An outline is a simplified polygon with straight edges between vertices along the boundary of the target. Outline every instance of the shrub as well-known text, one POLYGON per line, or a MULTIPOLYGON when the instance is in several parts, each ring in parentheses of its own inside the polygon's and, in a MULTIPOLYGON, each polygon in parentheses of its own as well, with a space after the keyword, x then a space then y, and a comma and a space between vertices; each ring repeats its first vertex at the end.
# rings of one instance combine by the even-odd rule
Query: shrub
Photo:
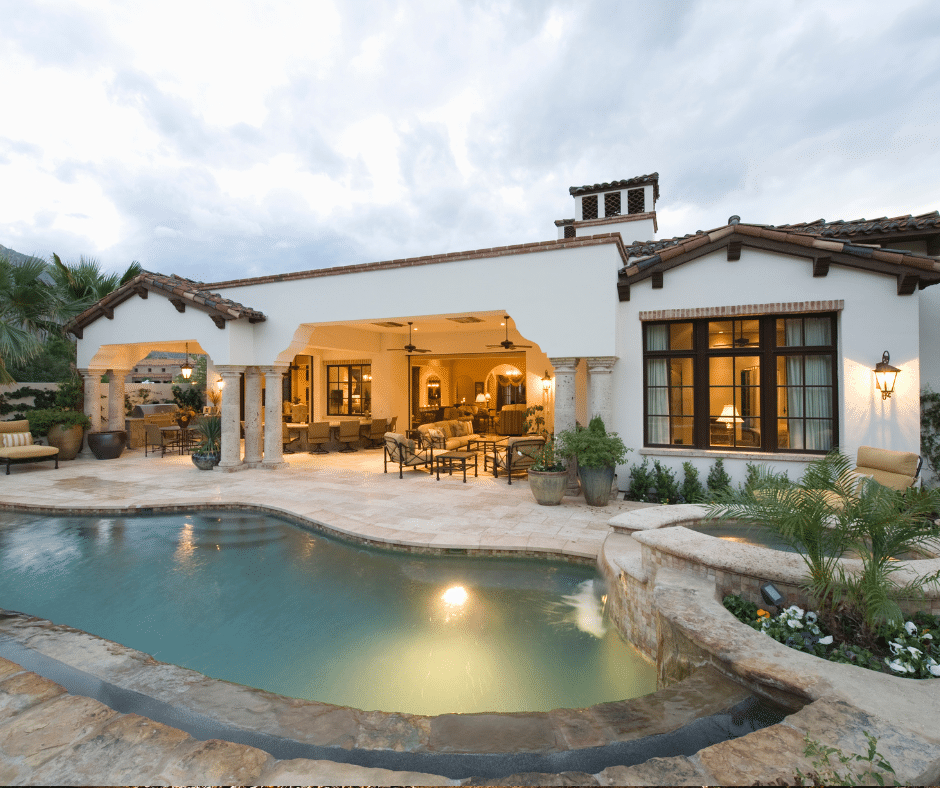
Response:
POLYGON ((663 466, 658 460, 654 461, 655 477, 655 483, 658 496, 658 501, 665 504, 674 504, 679 502, 680 490, 674 471, 667 466, 663 466))
POLYGON ((171 390, 175 402, 180 409, 189 409, 195 411, 201 411, 204 405, 202 391, 196 387, 184 389, 179 386, 174 385, 171 390))
POLYGON ((699 472, 691 462, 687 461, 683 463, 684 478, 680 490, 680 494, 686 501, 691 503, 700 501, 704 499, 706 494, 706 490, 699 480, 699 472))
POLYGON ((709 472, 706 482, 710 498, 714 499, 718 495, 725 493, 731 489, 731 481, 730 477, 724 469, 723 460, 719 458, 715 462, 709 472))
POLYGON ((30 432, 35 436, 46 436, 51 428, 56 425, 60 425, 65 428, 76 426, 80 426, 87 430, 90 426, 90 421, 86 415, 80 411, 72 410, 46 409, 31 409, 25 414, 30 426, 30 432))
POLYGON ((564 430, 556 438, 556 453, 563 458, 577 457, 579 466, 587 468, 597 468, 614 467, 622 463, 631 449, 627 448, 617 433, 608 433, 600 416, 595 416, 586 429, 576 425, 575 429, 564 430))
POLYGON ((655 478, 654 473, 649 466, 648 458, 644 457, 642 463, 631 466, 630 473, 630 481, 627 493, 628 497, 632 500, 639 501, 646 501, 650 488, 655 486, 655 478))

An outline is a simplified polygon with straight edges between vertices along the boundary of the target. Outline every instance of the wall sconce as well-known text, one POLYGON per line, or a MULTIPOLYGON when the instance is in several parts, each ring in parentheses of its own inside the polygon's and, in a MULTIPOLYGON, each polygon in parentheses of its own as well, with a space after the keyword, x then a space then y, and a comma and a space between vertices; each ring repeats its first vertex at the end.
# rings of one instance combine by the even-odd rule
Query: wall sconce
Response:
POLYGON ((189 363, 188 350, 188 343, 186 343, 186 358, 184 363, 181 367, 181 374, 183 378, 188 380, 191 376, 193 369, 192 365, 189 363))
POLYGON ((882 361, 876 364, 874 371, 875 376, 876 388, 881 391, 883 401, 890 398, 894 390, 897 375, 901 370, 889 364, 890 356, 888 351, 884 351, 882 361))
POLYGON ((542 384, 543 391, 546 395, 550 392, 552 384, 552 380, 547 370, 546 369, 545 375, 542 379, 542 384))
POLYGON ((221 392, 224 388, 225 387, 225 383, 224 379, 220 378, 216 383, 217 390, 221 392))

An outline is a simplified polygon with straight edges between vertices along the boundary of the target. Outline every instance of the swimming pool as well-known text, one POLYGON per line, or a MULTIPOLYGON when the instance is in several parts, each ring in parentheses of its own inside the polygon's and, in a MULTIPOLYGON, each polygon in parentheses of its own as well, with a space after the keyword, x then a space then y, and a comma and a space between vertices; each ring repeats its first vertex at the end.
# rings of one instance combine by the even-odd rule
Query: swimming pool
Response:
POLYGON ((416 555, 366 548, 314 533, 266 515, 239 512, 123 517, 53 517, 2 512, 0 516, 0 605, 81 629, 214 677, 286 695, 366 709, 431 714, 448 712, 544 710, 581 707, 648 694, 656 688, 655 669, 603 619, 601 577, 592 568, 541 560, 416 555))

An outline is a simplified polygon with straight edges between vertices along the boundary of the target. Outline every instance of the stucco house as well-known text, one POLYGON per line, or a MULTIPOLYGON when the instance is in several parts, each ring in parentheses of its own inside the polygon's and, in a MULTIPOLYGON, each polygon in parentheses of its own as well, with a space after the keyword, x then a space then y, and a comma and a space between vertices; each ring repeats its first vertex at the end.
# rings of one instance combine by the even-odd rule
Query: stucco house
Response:
POLYGON ((659 176, 655 173, 614 182, 571 188, 575 217, 556 221, 556 239, 509 246, 210 283, 145 272, 70 322, 89 403, 108 395, 110 428, 122 428, 124 376, 152 350, 208 354, 212 373, 224 380, 222 470, 282 465, 280 430, 266 430, 262 447, 261 421, 280 424, 284 396, 306 404, 313 420, 399 416, 399 432, 427 406, 475 403, 481 391, 495 408, 518 401, 547 406, 548 428, 558 431, 598 414, 636 450, 629 460, 650 456, 677 469, 688 460, 704 471, 720 456, 734 479, 743 479, 747 462, 758 462, 799 475, 799 466, 837 446, 852 454, 863 444, 919 452, 919 392, 925 384, 940 389, 940 288, 929 287, 940 282, 940 214, 769 226, 732 217, 722 228, 656 240, 659 176), (873 371, 885 350, 900 371, 891 397, 876 390, 873 371), (244 451, 234 437, 245 422, 244 451))

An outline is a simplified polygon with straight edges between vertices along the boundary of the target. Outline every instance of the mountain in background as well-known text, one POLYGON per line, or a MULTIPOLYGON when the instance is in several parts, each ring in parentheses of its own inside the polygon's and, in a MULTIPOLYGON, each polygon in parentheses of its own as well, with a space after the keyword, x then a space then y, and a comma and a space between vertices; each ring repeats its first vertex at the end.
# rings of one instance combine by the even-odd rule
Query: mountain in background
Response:
POLYGON ((0 257, 7 257, 10 261, 16 265, 21 264, 33 255, 28 255, 17 252, 0 244, 0 257))

